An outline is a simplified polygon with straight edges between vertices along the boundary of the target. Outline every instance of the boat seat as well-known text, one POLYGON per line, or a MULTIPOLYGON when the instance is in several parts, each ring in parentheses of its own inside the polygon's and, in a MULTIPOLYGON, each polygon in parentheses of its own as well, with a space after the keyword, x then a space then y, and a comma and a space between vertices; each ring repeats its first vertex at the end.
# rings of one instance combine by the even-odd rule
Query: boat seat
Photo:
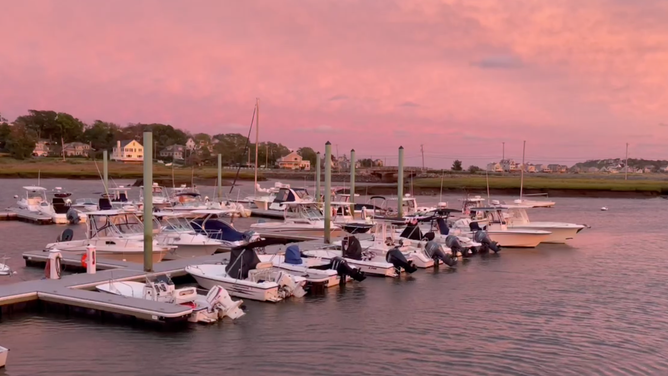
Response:
POLYGON ((255 269, 264 269, 273 268, 273 263, 269 262, 261 262, 256 265, 255 269))

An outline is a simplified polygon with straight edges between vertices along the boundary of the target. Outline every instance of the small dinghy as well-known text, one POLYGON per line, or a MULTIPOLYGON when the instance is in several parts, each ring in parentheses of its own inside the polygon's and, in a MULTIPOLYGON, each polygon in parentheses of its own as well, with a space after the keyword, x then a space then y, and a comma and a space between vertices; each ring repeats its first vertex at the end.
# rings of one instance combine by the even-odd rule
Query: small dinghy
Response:
POLYGON ((176 289, 173 282, 166 276, 158 276, 156 280, 145 283, 126 281, 112 281, 96 286, 97 290, 107 293, 133 298, 144 299, 189 306, 193 311, 189 318, 189 322, 213 323, 227 316, 232 319, 236 319, 246 314, 240 307, 243 301, 233 301, 227 291, 222 286, 213 286, 206 296, 198 294, 196 288, 190 287, 176 289))
POLYGON ((298 245, 294 244, 287 247, 285 254, 265 255, 257 255, 262 262, 270 262, 276 267, 287 271, 291 274, 300 276, 305 278, 307 283, 316 284, 324 283, 326 287, 330 287, 345 283, 348 279, 353 279, 360 282, 366 278, 364 274, 357 268, 352 268, 342 257, 337 260, 319 260, 314 258, 302 257, 298 245))
POLYGON ((0 263, 0 276, 8 276, 13 274, 14 273, 9 266, 9 265, 6 264, 6 259, 7 261, 8 257, 1 257, 2 263, 0 263))
POLYGON ((304 255, 318 259, 333 261, 336 257, 341 258, 352 266, 357 268, 366 274, 392 277, 396 277, 403 271, 410 273, 414 273, 417 269, 412 261, 407 260, 406 258, 397 247, 388 250, 384 255, 380 255, 375 252, 367 250, 363 250, 359 240, 354 236, 350 236, 343 239, 341 246, 343 250, 328 250, 330 249, 304 251, 304 255))
POLYGON ((0 369, 4 368, 6 366, 8 355, 9 349, 4 347, 0 346, 0 369))
POLYGON ((605 206, 604 205, 601 209, 601 211, 608 211, 608 208, 605 206))
POLYGON ((261 262, 254 248, 246 246, 231 249, 229 264, 204 264, 187 266, 184 270, 193 277, 202 288, 209 289, 217 285, 221 285, 232 295, 242 298, 260 301, 277 302, 291 296, 302 297, 306 294, 304 287, 306 279, 300 276, 296 276, 276 268, 269 262, 261 262))

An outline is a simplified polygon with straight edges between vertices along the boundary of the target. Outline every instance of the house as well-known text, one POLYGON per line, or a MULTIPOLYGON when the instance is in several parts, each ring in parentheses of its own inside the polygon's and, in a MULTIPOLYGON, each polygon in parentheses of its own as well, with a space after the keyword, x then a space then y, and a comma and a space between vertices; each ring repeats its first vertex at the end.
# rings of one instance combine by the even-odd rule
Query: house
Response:
POLYGON ((64 144, 64 154, 67 156, 89 156, 91 149, 91 145, 86 143, 78 142, 68 143, 64 144))
POLYGON ((144 155, 144 149, 142 145, 135 140, 128 140, 122 141, 118 140, 116 145, 113 149, 112 153, 111 160, 126 162, 136 162, 143 161, 144 155))
POLYGON ((525 171, 529 173, 535 173, 536 171, 536 166, 532 164, 527 164, 526 167, 525 171))
POLYGON ((504 171, 509 172, 516 172, 520 171, 520 166, 513 160, 507 159, 503 159, 500 163, 504 171))
POLYGON ((195 150, 197 145, 195 141, 191 138, 189 138, 186 143, 185 146, 187 150, 191 151, 195 150))
POLYGON ((503 168, 501 164, 499 163, 491 163, 487 164, 487 171, 492 172, 503 172, 503 168))
POLYGON ((171 145, 164 148, 164 149, 160 151, 159 156, 165 158, 171 158, 174 160, 184 160, 185 150, 187 148, 181 145, 171 145))
POLYGON ((550 173, 551 172, 555 173, 559 172, 561 166, 558 164, 548 164, 547 166, 547 170, 548 168, 550 173))
POLYGON ((294 151, 279 159, 277 163, 279 168, 284 169, 290 169, 295 170, 299 169, 306 170, 310 170, 310 161, 304 159, 296 152, 294 151))
POLYGON ((48 156, 51 150, 50 145, 51 147, 51 142, 48 140, 40 140, 36 142, 35 147, 33 151, 33 156, 42 157, 48 156))

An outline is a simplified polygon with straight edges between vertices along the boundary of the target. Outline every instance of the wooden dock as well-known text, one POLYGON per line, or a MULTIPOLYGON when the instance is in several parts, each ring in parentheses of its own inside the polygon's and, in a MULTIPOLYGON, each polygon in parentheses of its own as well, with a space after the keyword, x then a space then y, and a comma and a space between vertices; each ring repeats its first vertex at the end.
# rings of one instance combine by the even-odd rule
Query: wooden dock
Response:
POLYGON ((16 220, 29 223, 41 225, 51 224, 54 223, 51 217, 38 214, 34 213, 24 210, 9 208, 7 212, 0 213, 1 220, 16 220))
MULTIPOLYGON (((147 278, 154 278, 160 275, 168 275, 175 277, 186 275, 185 267, 189 265, 221 262, 229 259, 229 254, 217 254, 215 255, 167 261, 155 264, 153 272, 147 273, 143 271, 141 264, 112 260, 98 259, 98 271, 94 274, 78 274, 66 275, 59 279, 45 279, 21 282, 0 287, 0 318, 3 313, 12 311, 14 306, 37 301, 47 304, 73 309, 113 314, 154 322, 167 323, 186 322, 193 309, 187 306, 163 303, 148 300, 125 297, 94 291, 95 286, 111 280, 118 281, 143 281, 147 278)), ((32 266, 45 265, 49 252, 36 251, 23 253, 27 265, 32 266)), ((62 254, 61 264, 80 267, 80 256, 62 254)))

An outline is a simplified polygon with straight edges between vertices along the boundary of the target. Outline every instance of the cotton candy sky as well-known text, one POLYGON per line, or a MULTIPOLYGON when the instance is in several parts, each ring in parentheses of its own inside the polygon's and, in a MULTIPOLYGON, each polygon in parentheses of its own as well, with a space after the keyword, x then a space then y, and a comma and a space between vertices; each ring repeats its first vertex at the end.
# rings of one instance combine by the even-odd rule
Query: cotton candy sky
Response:
POLYGON ((194 132, 222 133, 247 131, 256 97, 260 97, 260 138, 293 147, 310 146, 322 151, 328 139, 342 155, 355 147, 359 156, 375 156, 396 162, 396 148, 405 146, 408 165, 420 165, 420 144, 424 144, 426 165, 447 168, 455 158, 477 165, 500 159, 503 141, 507 157, 521 159, 523 139, 527 141, 527 161, 571 164, 589 158, 624 157, 625 142, 629 143, 629 156, 668 159, 668 1, 662 0, 395 0, 181 0, 19 0, 0 0, 0 113, 11 120, 29 109, 50 109, 68 112, 88 122, 98 119, 124 124, 130 122, 163 122, 194 132))

